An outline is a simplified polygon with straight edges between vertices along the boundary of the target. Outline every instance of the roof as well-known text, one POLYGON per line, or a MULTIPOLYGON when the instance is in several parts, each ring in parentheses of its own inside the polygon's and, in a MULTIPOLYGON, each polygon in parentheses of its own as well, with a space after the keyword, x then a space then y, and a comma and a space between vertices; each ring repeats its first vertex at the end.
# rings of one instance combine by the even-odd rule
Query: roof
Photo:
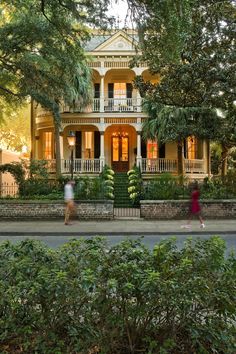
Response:
POLYGON ((94 35, 86 45, 85 48, 86 51, 92 51, 97 47, 103 43, 111 37, 111 35, 94 35))
POLYGON ((90 40, 85 46, 85 51, 93 51, 101 45, 107 41, 112 37, 115 37, 118 33, 122 33, 123 31, 123 35, 127 38, 129 37, 131 41, 135 40, 136 42, 138 39, 138 35, 133 33, 132 34, 128 33, 124 30, 117 30, 117 31, 107 34, 102 35, 98 34, 93 35, 90 40))

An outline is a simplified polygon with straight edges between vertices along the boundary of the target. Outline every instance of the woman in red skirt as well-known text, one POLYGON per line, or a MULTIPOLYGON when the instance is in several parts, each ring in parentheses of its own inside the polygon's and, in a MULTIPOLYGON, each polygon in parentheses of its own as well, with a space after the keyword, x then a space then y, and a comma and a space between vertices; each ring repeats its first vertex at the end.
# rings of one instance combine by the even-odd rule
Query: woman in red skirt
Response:
POLYGON ((203 219, 200 214, 201 210, 199 202, 200 193, 198 185, 198 183, 196 182, 193 187, 193 189, 191 195, 191 203, 190 207, 189 216, 187 224, 187 225, 182 226, 185 228, 189 228, 190 226, 190 221, 195 214, 198 218, 200 222, 200 226, 201 228, 205 228, 205 225, 203 219))

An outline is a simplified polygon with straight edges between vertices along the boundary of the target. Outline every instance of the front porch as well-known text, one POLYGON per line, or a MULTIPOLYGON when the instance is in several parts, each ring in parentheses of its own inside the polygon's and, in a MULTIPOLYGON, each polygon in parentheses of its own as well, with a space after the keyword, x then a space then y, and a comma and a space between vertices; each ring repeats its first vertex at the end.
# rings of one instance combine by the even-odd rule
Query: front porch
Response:
MULTIPOLYGON (((171 159, 159 158, 155 159, 141 158, 136 161, 136 165, 140 166, 142 174, 155 175, 163 173, 168 173, 177 174, 177 159, 171 159)), ((73 173, 79 175, 89 175, 87 174, 97 175, 101 172, 105 163, 104 159, 98 158, 94 159, 74 158, 73 161, 73 173)), ((189 175, 192 174, 198 175, 205 174, 205 161, 202 159, 184 159, 184 172, 189 175)), ((62 174, 70 174, 72 170, 71 159, 61 159, 61 170, 62 174)), ((55 173, 56 169, 56 159, 52 160, 47 160, 47 165, 49 173, 55 173)))

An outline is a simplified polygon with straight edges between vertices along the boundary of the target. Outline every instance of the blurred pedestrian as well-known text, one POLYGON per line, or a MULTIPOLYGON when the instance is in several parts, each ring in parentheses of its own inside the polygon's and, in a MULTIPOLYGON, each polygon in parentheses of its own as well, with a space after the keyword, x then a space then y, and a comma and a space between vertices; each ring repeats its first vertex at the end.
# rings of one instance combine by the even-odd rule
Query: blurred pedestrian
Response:
POLYGON ((188 220, 186 225, 183 225, 182 228, 190 228, 190 222, 193 216, 197 216, 200 222, 200 226, 201 228, 205 228, 205 225, 203 219, 201 215, 201 209, 199 201, 200 194, 199 187, 197 182, 195 182, 192 189, 191 196, 191 200, 189 214, 188 220))
POLYGON ((75 209, 74 196, 74 188, 75 182, 72 180, 71 180, 67 182, 64 188, 64 197, 66 205, 65 210, 65 222, 64 220, 65 225, 69 225, 71 224, 69 220, 72 213, 74 213, 75 209))

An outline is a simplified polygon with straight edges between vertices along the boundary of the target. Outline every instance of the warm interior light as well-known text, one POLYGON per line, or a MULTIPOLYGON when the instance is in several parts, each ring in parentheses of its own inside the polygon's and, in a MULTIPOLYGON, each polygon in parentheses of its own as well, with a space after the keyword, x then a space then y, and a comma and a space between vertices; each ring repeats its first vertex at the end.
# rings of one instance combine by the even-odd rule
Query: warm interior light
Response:
POLYGON ((93 133, 91 132, 85 132, 85 148, 88 149, 92 149, 92 137, 93 133))
POLYGON ((76 140, 75 134, 72 130, 67 137, 67 139, 69 147, 71 147, 71 148, 75 146, 76 140))

